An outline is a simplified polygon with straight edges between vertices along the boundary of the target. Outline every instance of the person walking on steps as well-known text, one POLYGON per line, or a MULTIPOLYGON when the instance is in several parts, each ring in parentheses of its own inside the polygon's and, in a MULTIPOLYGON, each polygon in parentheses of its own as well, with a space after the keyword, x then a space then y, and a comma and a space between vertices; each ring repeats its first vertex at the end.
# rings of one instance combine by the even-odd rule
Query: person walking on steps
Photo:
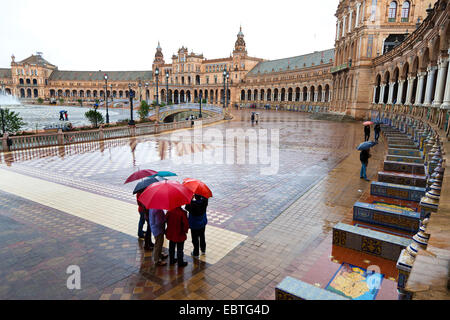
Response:
POLYGON ((364 129, 365 141, 368 141, 370 137, 370 127, 371 126, 368 125, 364 126, 364 129))

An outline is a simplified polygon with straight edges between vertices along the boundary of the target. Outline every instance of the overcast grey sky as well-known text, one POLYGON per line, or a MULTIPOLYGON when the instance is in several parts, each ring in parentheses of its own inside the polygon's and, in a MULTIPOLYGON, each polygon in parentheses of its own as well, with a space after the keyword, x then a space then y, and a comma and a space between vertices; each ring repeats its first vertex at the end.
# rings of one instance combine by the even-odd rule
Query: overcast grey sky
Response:
POLYGON ((225 1, 207 0, 172 0, 168 1, 118 0, 0 0, 0 67, 10 67, 11 54, 16 55, 16 60, 21 60, 39 51, 44 53, 44 58, 58 66, 60 70, 150 70, 158 40, 160 40, 166 62, 170 63, 172 55, 183 45, 196 53, 203 53, 207 59, 226 57, 232 52, 240 24, 242 24, 249 55, 266 59, 277 59, 332 48, 334 44, 336 19, 334 16, 339 0, 229 0, 225 1))

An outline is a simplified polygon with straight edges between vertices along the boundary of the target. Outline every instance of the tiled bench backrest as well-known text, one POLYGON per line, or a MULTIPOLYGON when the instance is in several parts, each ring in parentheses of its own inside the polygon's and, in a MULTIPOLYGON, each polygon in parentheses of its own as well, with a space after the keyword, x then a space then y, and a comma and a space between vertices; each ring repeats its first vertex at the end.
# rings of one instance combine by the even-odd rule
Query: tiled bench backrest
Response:
POLYGON ((383 206, 360 202, 355 202, 353 209, 353 220, 382 226, 414 233, 418 231, 420 224, 420 214, 421 213, 387 207, 383 206))
POLYGON ((386 160, 385 162, 384 160, 384 170, 387 171, 393 171, 409 173, 416 174, 421 174, 421 175, 425 174, 425 169, 423 164, 410 163, 394 161, 390 161, 386 160))
POLYGON ((402 149, 392 148, 388 148, 388 154, 391 155, 398 155, 416 157, 422 157, 422 155, 420 151, 415 149, 402 149))
POLYGON ((425 188, 395 184, 388 183, 382 182, 371 182, 371 195, 377 196, 381 196, 391 198, 411 201, 420 202, 421 198, 425 195, 425 188))
POLYGON ((342 223, 339 223, 333 227, 333 245, 339 246, 380 257, 388 260, 397 261, 402 249, 406 248, 410 244, 412 240, 397 236, 364 228, 354 226, 342 223))
POLYGON ((421 187, 426 187, 426 180, 425 176, 420 176, 408 174, 396 173, 386 172, 382 171, 384 172, 378 172, 378 181, 388 183, 398 184, 410 186, 421 187))
POLYGON ((276 300, 349 300, 348 298, 315 286, 304 282, 300 280, 287 276, 276 286, 275 290, 276 300))
POLYGON ((393 144, 388 144, 388 148, 393 149, 413 150, 419 150, 419 147, 415 145, 411 145, 393 144))
POLYGON ((424 160, 420 157, 413 157, 397 155, 387 155, 386 158, 387 161, 393 161, 410 163, 414 163, 423 164, 424 162, 424 160))

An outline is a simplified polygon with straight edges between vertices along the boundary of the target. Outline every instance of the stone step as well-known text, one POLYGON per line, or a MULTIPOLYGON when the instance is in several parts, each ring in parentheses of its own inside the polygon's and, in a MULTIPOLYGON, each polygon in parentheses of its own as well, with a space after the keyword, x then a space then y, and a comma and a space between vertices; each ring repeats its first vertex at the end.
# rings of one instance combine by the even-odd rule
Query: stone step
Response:
POLYGON ((339 223, 333 227, 333 245, 339 246, 361 252, 376 256, 393 261, 397 261, 402 250, 406 248, 413 240, 377 231, 341 223, 339 223))
POLYGON ((392 171, 408 173, 419 175, 424 175, 425 173, 425 169, 423 164, 411 163, 384 160, 384 165, 383 167, 385 171, 392 171))
POLYGON ((360 202, 355 202, 353 209, 353 220, 372 224, 409 232, 414 233, 418 231, 420 224, 420 213, 411 211, 388 207, 382 205, 360 202))
POLYGON ((404 200, 419 202, 423 196, 425 196, 426 189, 424 188, 410 186, 381 182, 371 182, 371 195, 380 196, 397 199, 404 200))
POLYGON ((350 299, 327 290, 307 283, 297 279, 287 276, 276 286, 275 291, 275 299, 278 300, 350 300, 350 299))
POLYGON ((408 149, 404 149, 388 148, 388 155, 408 156, 411 157, 422 157, 422 155, 420 151, 418 150, 408 149))
POLYGON ((421 187, 426 187, 426 175, 417 175, 405 173, 400 173, 388 171, 379 171, 378 174, 378 181, 383 182, 410 186, 421 187))
POLYGON ((391 155, 387 155, 385 159, 388 161, 396 161, 400 162, 413 163, 424 164, 424 159, 423 159, 420 157, 413 157, 403 156, 391 155))

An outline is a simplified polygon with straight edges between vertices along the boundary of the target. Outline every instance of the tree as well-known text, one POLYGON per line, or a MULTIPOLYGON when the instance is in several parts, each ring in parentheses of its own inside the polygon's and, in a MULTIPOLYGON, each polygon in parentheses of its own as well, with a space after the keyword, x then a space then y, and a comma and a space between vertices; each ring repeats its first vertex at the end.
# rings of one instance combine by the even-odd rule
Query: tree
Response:
POLYGON ((147 118, 149 113, 150 107, 147 103, 146 101, 142 101, 138 111, 138 114, 141 121, 147 118))
POLYGON ((38 103, 41 104, 44 102, 43 98, 39 97, 37 100, 38 103))
POLYGON ((64 103, 64 99, 62 98, 60 98, 59 101, 60 104, 63 104, 64 103))
POLYGON ((24 120, 19 116, 19 114, 6 108, 7 109, 1 109, 0 107, 0 128, 2 131, 2 135, 6 132, 15 133, 19 131, 26 123, 22 121, 24 120))
POLYGON ((98 112, 96 108, 95 109, 87 111, 85 114, 85 116, 96 129, 98 126, 98 124, 102 124, 104 123, 104 119, 103 115, 99 112, 98 112))
POLYGON ((83 100, 82 99, 78 99, 77 101, 80 105, 81 106, 82 106, 83 100))

